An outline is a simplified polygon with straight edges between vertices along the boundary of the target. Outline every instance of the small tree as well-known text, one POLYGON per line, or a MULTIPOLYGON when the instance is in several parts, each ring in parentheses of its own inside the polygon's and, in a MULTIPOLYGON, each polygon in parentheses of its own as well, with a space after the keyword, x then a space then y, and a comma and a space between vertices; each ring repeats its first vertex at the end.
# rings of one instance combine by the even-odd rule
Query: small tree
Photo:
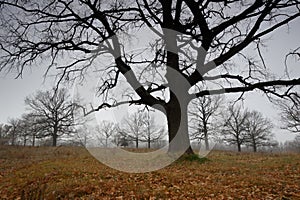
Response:
POLYGON ((234 107, 233 105, 230 105, 227 111, 226 115, 224 119, 225 121, 223 131, 222 131, 225 137, 224 140, 230 144, 238 145, 237 146, 238 150, 240 153, 242 144, 244 144, 246 139, 246 128, 245 124, 249 114, 248 111, 245 111, 239 106, 234 107))
POLYGON ((7 124, 0 124, 0 145, 7 145, 9 142, 10 138, 9 131, 11 127, 12 126, 10 126, 7 124))
POLYGON ((154 116, 150 116, 149 111, 148 112, 145 117, 144 115, 143 122, 144 120, 145 129, 144 133, 142 135, 141 141, 146 142, 149 149, 151 148, 151 143, 157 141, 163 137, 165 133, 165 129, 162 127, 158 126, 155 122, 154 116))
POLYGON ((247 144, 252 147, 254 152, 256 152, 258 147, 263 146, 269 146, 271 143, 273 135, 272 135, 271 131, 273 127, 272 122, 269 120, 263 117, 263 116, 260 112, 256 111, 253 111, 248 113, 247 118, 245 123, 246 131, 246 144, 247 144))
POLYGON ((129 115, 127 118, 123 119, 123 123, 121 124, 119 128, 119 132, 124 136, 135 142, 135 145, 137 149, 139 146, 139 141, 140 141, 142 136, 145 132, 145 122, 144 120, 146 116, 145 113, 139 111, 129 115))
POLYGON ((100 125, 95 127, 96 135, 97 139, 106 147, 108 147, 108 142, 109 140, 117 130, 115 123, 104 120, 99 124, 100 125), (103 141, 104 138, 104 143, 103 141))
POLYGON ((189 111, 190 120, 190 124, 189 126, 191 130, 190 135, 191 140, 204 140, 205 142, 205 146, 206 150, 209 150, 209 132, 216 130, 219 125, 217 123, 217 117, 220 113, 218 111, 221 105, 224 100, 221 96, 205 96, 202 98, 196 99, 191 102, 191 105, 189 111))
POLYGON ((288 143, 289 149, 296 152, 300 152, 300 135, 297 135, 293 141, 289 142, 288 143))
POLYGON ((8 120, 8 124, 10 128, 9 128, 8 132, 10 139, 10 144, 13 146, 17 144, 17 141, 20 130, 19 128, 20 120, 15 118, 12 118, 8 120))
POLYGON ((52 137, 52 145, 55 146, 57 145, 57 139, 63 135, 70 134, 74 132, 73 127, 75 126, 74 119, 76 108, 72 102, 68 94, 66 89, 53 89, 48 91, 42 92, 44 91, 39 91, 34 95, 26 98, 25 101, 26 104, 31 111, 35 117, 37 117, 41 127, 42 127, 43 131, 39 133, 39 137, 48 137, 48 136, 52 137))

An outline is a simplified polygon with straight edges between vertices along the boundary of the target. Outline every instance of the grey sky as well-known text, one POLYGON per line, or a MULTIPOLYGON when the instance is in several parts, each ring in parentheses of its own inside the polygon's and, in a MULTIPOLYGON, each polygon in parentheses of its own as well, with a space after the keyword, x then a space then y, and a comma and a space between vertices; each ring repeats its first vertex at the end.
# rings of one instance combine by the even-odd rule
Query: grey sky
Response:
MULTIPOLYGON (((46 69, 45 67, 32 67, 32 69, 24 72, 23 78, 15 79, 15 74, 7 74, 9 75, 0 74, 0 90, 1 94, 0 103, 0 122, 5 123, 8 118, 20 117, 25 111, 24 102, 24 98, 39 89, 43 89, 50 88, 54 79, 48 78, 44 84, 43 75, 46 69)), ((300 40, 299 36, 300 30, 300 20, 290 23, 290 29, 284 28, 274 32, 266 43, 268 47, 262 51, 265 56, 267 66, 274 72, 279 75, 283 75, 284 71, 284 56, 291 50, 295 49, 300 46, 300 40)), ((265 97, 263 97, 259 94, 252 92, 246 95, 245 105, 250 109, 254 109, 259 111, 272 120, 277 124, 279 119, 278 113, 265 97)), ((276 138, 283 141, 292 139, 294 136, 277 128, 276 131, 276 138)), ((300 77, 300 66, 294 62, 290 62, 289 68, 292 76, 296 77, 300 77)))

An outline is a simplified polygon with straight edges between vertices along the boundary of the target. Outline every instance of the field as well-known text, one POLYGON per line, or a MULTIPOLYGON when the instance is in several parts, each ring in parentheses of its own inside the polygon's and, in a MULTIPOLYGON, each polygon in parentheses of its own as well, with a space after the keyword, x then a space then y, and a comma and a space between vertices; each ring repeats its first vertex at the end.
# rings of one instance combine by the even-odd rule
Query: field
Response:
POLYGON ((84 148, 68 147, 37 147, 33 148, 27 147, 0 147, 0 199, 276 199, 300 199, 300 154, 237 153, 233 152, 212 151, 204 162, 191 159, 180 160, 165 168, 155 172, 140 174, 132 174, 120 172, 105 166, 91 156, 84 148))

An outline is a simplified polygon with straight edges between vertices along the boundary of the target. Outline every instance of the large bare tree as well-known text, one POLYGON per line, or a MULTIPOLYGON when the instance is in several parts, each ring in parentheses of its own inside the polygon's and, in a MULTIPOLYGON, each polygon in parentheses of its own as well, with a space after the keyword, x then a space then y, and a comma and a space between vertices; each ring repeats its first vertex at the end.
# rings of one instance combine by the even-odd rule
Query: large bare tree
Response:
POLYGON ((170 151, 187 149, 186 153, 192 153, 188 134, 187 105, 193 99, 216 93, 243 93, 248 91, 257 90, 282 97, 288 93, 279 93, 278 87, 288 87, 290 92, 294 85, 300 85, 300 79, 278 79, 267 76, 267 69, 260 50, 264 38, 284 26, 297 19, 300 15, 299 8, 300 2, 296 0, 257 0, 253 1, 223 0, 124 0, 112 1, 90 0, 48 0, 34 1, 0 0, 0 17, 1 21, 0 40, 0 70, 17 70, 20 77, 25 68, 40 60, 44 63, 48 57, 49 68, 56 67, 59 71, 59 83, 64 80, 69 81, 77 77, 81 78, 90 70, 103 72, 100 79, 102 83, 98 91, 104 98, 98 107, 92 108, 91 112, 107 107, 113 107, 124 103, 137 104, 142 104, 153 107, 165 113, 168 121, 169 141, 176 140, 170 144, 170 151), (144 27, 156 37, 149 46, 153 51, 146 52, 147 56, 140 56, 141 51, 136 54, 127 50, 121 40, 123 36, 139 31, 144 27), (111 91, 120 85, 121 74, 131 86, 135 93, 123 101, 110 101, 111 91), (222 86, 199 91, 194 94, 189 93, 190 88, 199 84, 205 84, 212 81, 222 86), (256 46, 258 62, 254 59, 244 54, 243 50, 252 44, 256 46), (231 66, 232 60, 238 56, 245 60, 248 66, 242 68, 231 66), (103 65, 96 61, 109 54, 113 59, 113 65, 103 65), (167 98, 161 98, 157 93, 167 91, 167 98), (162 70, 166 70, 165 82, 161 81, 162 70), (165 63, 167 68, 159 67, 165 63), (181 31, 182 35, 176 33, 181 31))
POLYGON ((67 90, 63 88, 56 90, 54 87, 52 90, 46 91, 39 91, 35 94, 26 98, 25 101, 26 104, 31 111, 32 115, 38 118, 39 124, 42 131, 39 133, 39 137, 52 137, 52 145, 55 146, 57 145, 57 139, 63 135, 70 134, 74 132, 74 128, 75 124, 74 119, 76 112, 77 107, 70 97, 67 90))

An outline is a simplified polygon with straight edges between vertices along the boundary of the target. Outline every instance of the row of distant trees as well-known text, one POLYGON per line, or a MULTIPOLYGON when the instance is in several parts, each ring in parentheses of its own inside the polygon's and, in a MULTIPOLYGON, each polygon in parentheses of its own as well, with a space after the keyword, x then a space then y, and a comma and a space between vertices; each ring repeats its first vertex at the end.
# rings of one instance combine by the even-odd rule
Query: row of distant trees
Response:
POLYGON ((259 147, 266 146, 271 146, 275 144, 272 131, 273 125, 271 121, 263 116, 260 112, 254 110, 250 111, 242 108, 242 106, 233 104, 229 105, 225 105, 222 96, 217 96, 213 97, 204 97, 193 102, 190 110, 191 126, 191 139, 194 140, 204 141, 205 149, 209 151, 209 138, 217 138, 230 145, 235 145, 240 152, 243 146, 247 146, 252 147, 255 153, 259 147))
MULTIPOLYGON (((36 145, 36 140, 50 142, 52 146, 56 146, 59 138, 67 136, 70 143, 86 146, 91 140, 101 146, 108 147, 112 144, 119 146, 134 146, 139 149, 140 143, 146 143, 149 149, 153 143, 162 143, 166 138, 167 131, 165 127, 155 121, 155 115, 150 115, 149 110, 140 110, 129 115, 124 118, 121 123, 116 123, 108 121, 102 121, 99 125, 93 126, 85 124, 80 113, 79 98, 71 98, 66 89, 54 89, 47 91, 39 91, 35 94, 26 98, 25 102, 28 112, 22 115, 21 119, 10 119, 7 124, 0 124, 0 140, 1 144, 17 145, 36 145)), ((221 141, 226 144, 235 146, 240 152, 243 146, 251 147, 255 153, 260 147, 273 147, 279 144, 274 139, 272 131, 274 126, 270 120, 266 118, 259 111, 250 111, 237 104, 226 105, 223 96, 208 96, 192 101, 189 108, 189 133, 191 141, 203 142, 207 151, 210 147, 210 141, 221 141)), ((299 132, 299 109, 294 105, 299 105, 299 100, 295 99, 292 107, 286 101, 276 102, 281 111, 282 127, 294 132, 299 132)), ((291 144, 296 148, 300 138, 297 137, 291 144)))
POLYGON ((154 115, 150 115, 150 112, 141 111, 137 111, 125 117, 120 123, 116 123, 108 121, 103 121, 98 125, 97 125, 95 129, 97 138, 103 146, 108 147, 110 143, 112 143, 117 146, 122 146, 126 147, 133 144, 137 148, 139 148, 140 143, 146 143, 148 148, 152 148, 151 144, 158 143, 162 141, 166 135, 166 130, 163 126, 156 123, 154 115))
POLYGON ((76 126, 74 118, 79 110, 74 101, 70 97, 66 89, 54 89, 47 91, 39 91, 34 95, 26 97, 25 102, 28 112, 24 114, 18 119, 9 119, 7 124, 0 124, 0 138, 1 144, 20 145, 29 145, 30 141, 32 146, 35 146, 37 139, 47 138, 51 138, 53 147, 57 145, 58 138, 64 135, 70 135, 75 133, 74 127, 76 126))
MULTIPOLYGON (((190 125, 190 136, 192 140, 204 141, 205 148, 209 150, 209 139, 212 138, 227 144, 236 146, 237 150, 241 151, 243 146, 251 147, 255 153, 261 147, 273 147, 278 146, 278 142, 274 138, 274 134, 272 133, 274 126, 271 120, 263 116, 263 114, 255 110, 250 111, 237 104, 236 102, 232 104, 225 104, 224 98, 221 96, 208 96, 192 101, 189 112, 191 124, 190 125)), ((291 101, 284 100, 276 101, 273 100, 274 104, 280 109, 281 129, 285 129, 296 134, 300 132, 300 102, 298 97, 294 96, 291 101)), ((299 137, 296 137, 294 141, 288 142, 287 141, 286 146, 292 146, 294 147, 289 149, 297 149, 299 137)))

